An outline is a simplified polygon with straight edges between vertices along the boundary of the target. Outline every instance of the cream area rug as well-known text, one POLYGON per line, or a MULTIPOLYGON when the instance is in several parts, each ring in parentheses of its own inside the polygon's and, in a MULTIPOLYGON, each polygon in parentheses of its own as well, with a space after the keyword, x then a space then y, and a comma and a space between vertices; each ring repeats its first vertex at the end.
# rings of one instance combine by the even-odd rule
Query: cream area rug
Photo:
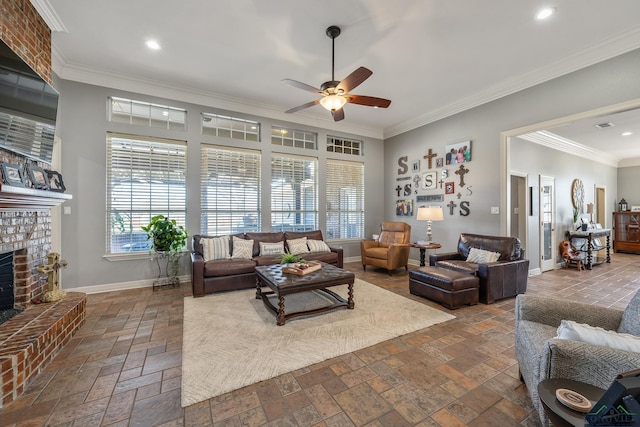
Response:
MULTIPOLYGON (((255 289, 208 295, 200 298, 186 297, 184 303, 182 370, 182 408, 231 391, 393 338, 455 318, 454 316, 401 296, 356 278, 354 286, 355 310, 340 309, 319 315, 289 319, 284 326, 277 326, 274 314, 266 309, 261 300, 255 299, 255 289)), ((315 291, 285 296, 287 312, 328 304, 325 296, 315 291)), ((347 285, 329 288, 346 298, 347 285)))

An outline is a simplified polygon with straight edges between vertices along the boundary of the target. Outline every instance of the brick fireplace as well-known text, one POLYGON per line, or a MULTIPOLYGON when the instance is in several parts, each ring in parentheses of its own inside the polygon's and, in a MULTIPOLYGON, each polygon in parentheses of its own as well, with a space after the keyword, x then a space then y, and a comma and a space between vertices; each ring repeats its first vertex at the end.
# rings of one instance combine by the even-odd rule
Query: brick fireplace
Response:
MULTIPOLYGON (((25 310, 0 326, 0 409, 16 399, 26 388, 30 380, 44 368, 84 322, 86 302, 86 294, 71 292, 57 303, 33 304, 47 289, 46 279, 39 274, 37 267, 47 262, 47 256, 51 249, 51 208, 71 197, 40 190, 24 189, 5 185, 0 182, 0 254, 11 253, 13 260, 13 307, 25 310)), ((0 5, 0 38, 47 81, 52 83, 51 56, 51 32, 29 0, 1 0, 0 5)), ((26 159, 10 151, 0 149, 0 161, 23 165, 26 159)), ((39 167, 51 166, 38 162, 39 167)))

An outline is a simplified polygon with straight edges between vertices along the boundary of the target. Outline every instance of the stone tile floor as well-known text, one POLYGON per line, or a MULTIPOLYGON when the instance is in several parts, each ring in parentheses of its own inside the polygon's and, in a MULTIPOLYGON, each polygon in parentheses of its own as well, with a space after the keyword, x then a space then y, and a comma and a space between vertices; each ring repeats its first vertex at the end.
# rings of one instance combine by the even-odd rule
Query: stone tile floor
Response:
MULTIPOLYGON (((190 286, 185 284, 181 288, 159 290, 143 289, 88 295, 86 323, 46 369, 36 377, 21 397, 0 411, 0 426, 305 426, 322 427, 355 426, 381 427, 402 426, 536 426, 540 424, 524 386, 519 380, 514 351, 514 298, 506 299, 491 305, 481 304, 452 311, 456 319, 317 364, 183 409, 180 404, 183 297, 190 295, 190 286)), ((612 263, 596 266, 592 271, 556 270, 530 278, 527 292, 623 308, 640 285, 640 266, 637 255, 613 254, 612 263)), ((430 306, 446 310, 437 304, 409 294, 407 272, 399 268, 391 278, 384 271, 371 268, 363 272, 360 262, 345 265, 360 278, 430 306)))

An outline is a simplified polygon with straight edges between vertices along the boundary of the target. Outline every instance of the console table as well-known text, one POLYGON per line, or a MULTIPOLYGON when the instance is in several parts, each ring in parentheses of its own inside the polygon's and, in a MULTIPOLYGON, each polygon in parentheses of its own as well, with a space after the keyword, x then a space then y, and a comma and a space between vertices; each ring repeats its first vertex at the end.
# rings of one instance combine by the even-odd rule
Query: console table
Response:
POLYGON ((584 263, 585 267, 590 270, 594 264, 595 265, 605 262, 610 263, 610 247, 611 229, 593 229, 585 231, 579 230, 565 232, 568 239, 573 243, 573 239, 582 239, 586 241, 581 245, 573 245, 580 251, 586 253, 586 260, 584 263), (603 259, 599 257, 594 257, 593 252, 606 248, 606 257, 603 259), (606 243, 603 247, 602 243, 598 244, 595 239, 606 236, 606 243))

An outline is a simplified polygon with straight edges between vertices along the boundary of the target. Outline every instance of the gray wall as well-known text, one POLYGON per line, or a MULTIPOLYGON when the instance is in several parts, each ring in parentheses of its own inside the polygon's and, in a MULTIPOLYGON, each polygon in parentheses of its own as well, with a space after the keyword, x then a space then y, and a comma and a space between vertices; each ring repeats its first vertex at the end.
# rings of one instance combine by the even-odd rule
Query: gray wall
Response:
POLYGON ((640 206, 640 166, 633 166, 631 167, 626 167, 618 168, 617 174, 618 184, 618 189, 616 203, 620 201, 623 197, 630 207, 633 206, 640 206))
MULTIPOLYGON (((289 153, 317 157, 319 164, 319 183, 325 182, 325 166, 327 157, 365 162, 365 230, 371 230, 378 226, 382 218, 378 194, 383 185, 383 145, 381 140, 343 133, 224 111, 176 101, 152 97, 69 81, 61 80, 56 88, 61 92, 57 132, 62 142, 62 172, 67 192, 73 194, 73 200, 64 204, 71 208, 71 215, 62 215, 62 255, 70 262, 64 272, 63 285, 65 289, 114 284, 113 288, 137 286, 155 277, 157 270, 149 258, 125 255, 118 261, 105 259, 106 199, 106 132, 110 131, 182 140, 187 140, 187 229, 190 235, 200 234, 200 155, 200 143, 259 149, 262 153, 263 173, 263 193, 267 201, 270 189, 269 169, 271 153, 279 151, 289 153), (115 96, 188 109, 188 132, 174 131, 107 122, 108 96, 115 96), (199 117, 202 111, 223 114, 260 121, 262 131, 261 143, 253 143, 200 135, 199 117), (319 149, 314 151, 272 145, 270 137, 272 123, 318 133, 319 149), (325 152, 326 135, 329 134, 356 138, 364 141, 364 156, 351 156, 325 152)), ((345 258, 360 256, 359 241, 342 240, 330 242, 345 249, 345 258)), ((319 227, 324 230, 326 221, 324 213, 325 202, 323 185, 319 185, 319 227)), ((263 224, 270 224, 269 203, 263 211, 263 224)), ((184 256, 181 274, 189 274, 189 259, 184 256)))
MULTIPOLYGON (((384 151, 386 177, 384 199, 385 218, 395 218, 394 207, 398 174, 397 159, 408 155, 409 163, 424 156, 430 148, 442 156, 446 145, 471 139, 473 148, 472 161, 467 164, 470 173, 466 175, 465 181, 472 186, 473 194, 462 198, 468 200, 471 214, 463 217, 457 212, 451 216, 446 210, 444 222, 434 223, 434 241, 444 244, 441 251, 455 250, 459 232, 475 232, 483 234, 501 234, 500 216, 489 213, 492 206, 501 206, 501 180, 506 180, 509 173, 501 164, 500 136, 502 132, 626 101, 640 98, 640 88, 637 71, 640 67, 640 49, 516 93, 385 140, 384 151)), ((415 217, 406 221, 413 225, 413 238, 421 236, 426 225, 417 223, 415 217)), ((585 177, 590 171, 576 166, 570 174, 575 177, 585 177)), ((528 169, 536 174, 547 160, 537 163, 531 162, 528 169)), ((582 164, 577 157, 569 156, 564 166, 574 163, 582 164)), ((452 200, 459 204, 457 197, 446 196, 444 205, 452 200)), ((511 150, 512 159, 519 156, 518 150, 511 150)), ((609 197, 616 197, 615 186, 609 192, 609 197)), ((529 246, 538 245, 537 240, 529 239, 529 246)), ((441 189, 431 194, 444 193, 441 189)), ((416 259, 417 255, 412 253, 412 258, 416 259)), ((562 183, 555 188, 563 188, 562 183)))

